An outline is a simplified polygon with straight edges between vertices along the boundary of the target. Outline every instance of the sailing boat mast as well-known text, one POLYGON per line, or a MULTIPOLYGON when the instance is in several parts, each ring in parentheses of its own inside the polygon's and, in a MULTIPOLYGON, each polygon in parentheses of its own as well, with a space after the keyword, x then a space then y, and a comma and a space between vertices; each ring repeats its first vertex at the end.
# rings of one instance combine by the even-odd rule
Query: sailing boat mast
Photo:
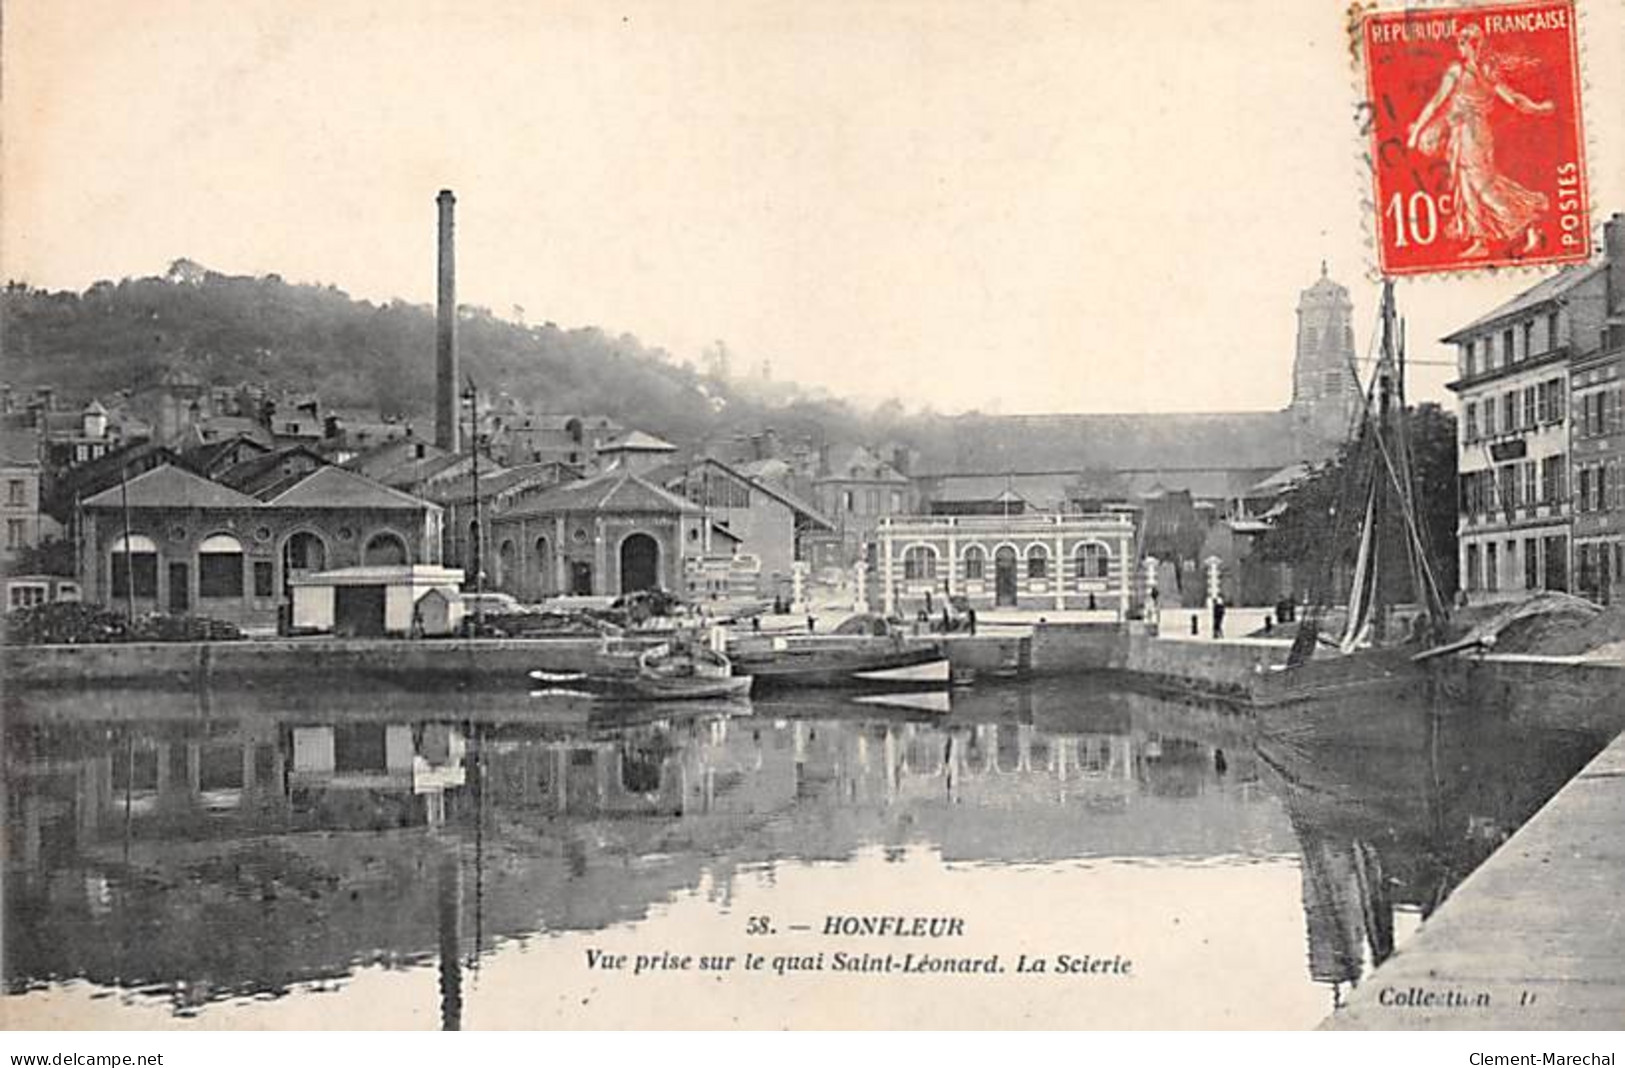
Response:
POLYGON ((1381 314, 1381 349, 1373 387, 1378 409, 1370 435, 1370 491, 1367 522, 1362 532, 1361 559, 1365 569, 1357 568, 1357 590, 1351 594, 1349 623, 1342 646, 1349 652, 1370 627, 1381 640, 1384 618, 1379 554, 1381 545, 1388 540, 1382 533, 1397 522, 1399 540, 1404 544, 1413 595, 1426 613, 1429 627, 1436 632, 1447 611, 1431 565, 1425 532, 1419 516, 1404 383, 1405 350, 1403 325, 1395 312, 1392 280, 1384 280, 1381 314), (1355 610, 1357 602, 1362 610, 1357 618, 1355 610), (1364 597, 1359 586, 1366 582, 1364 597))
MULTIPOLYGON (((1425 534, 1419 517, 1406 411, 1404 330, 1395 310, 1393 282, 1384 280, 1380 311, 1380 343, 1378 361, 1367 394, 1364 414, 1343 466, 1328 551, 1335 558, 1342 543, 1340 518, 1349 517, 1357 523, 1357 542, 1352 579, 1348 586, 1346 623, 1337 645, 1347 654, 1370 642, 1384 640, 1385 600, 1393 594, 1383 581, 1387 552, 1402 543, 1416 600, 1424 607, 1430 627, 1436 631, 1446 612, 1429 559, 1425 534)), ((1300 629, 1287 663, 1298 664, 1312 656, 1318 630, 1318 612, 1313 611, 1300 629)), ((1331 584, 1330 558, 1321 580, 1331 584)))
POLYGON ((1396 517, 1401 520, 1414 596, 1426 614, 1429 627, 1434 631, 1428 638, 1437 640, 1448 610, 1432 566, 1429 539, 1419 511, 1415 462, 1409 426, 1409 409, 1405 389, 1405 368, 1406 352, 1404 323, 1393 314, 1391 282, 1385 285, 1385 359, 1388 364, 1395 404, 1391 417, 1391 446, 1383 451, 1383 458, 1399 507, 1396 517), (1386 350, 1390 342, 1394 345, 1391 356, 1386 350))

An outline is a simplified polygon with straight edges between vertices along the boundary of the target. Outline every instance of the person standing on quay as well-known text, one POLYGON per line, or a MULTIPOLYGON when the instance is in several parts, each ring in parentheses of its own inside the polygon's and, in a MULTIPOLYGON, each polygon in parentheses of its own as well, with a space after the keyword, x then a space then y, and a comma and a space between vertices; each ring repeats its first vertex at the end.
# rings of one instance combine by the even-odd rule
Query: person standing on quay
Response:
POLYGON ((1212 607, 1212 636, 1215 640, 1223 638, 1223 624, 1226 612, 1226 606, 1222 595, 1216 595, 1212 607))

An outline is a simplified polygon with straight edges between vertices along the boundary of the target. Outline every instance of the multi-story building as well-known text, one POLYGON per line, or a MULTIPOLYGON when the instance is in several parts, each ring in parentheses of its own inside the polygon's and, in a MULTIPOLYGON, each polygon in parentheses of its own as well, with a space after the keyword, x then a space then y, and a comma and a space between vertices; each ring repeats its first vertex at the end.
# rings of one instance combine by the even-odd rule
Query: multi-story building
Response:
MULTIPOLYGON (((733 557, 751 557, 758 584, 756 596, 789 596, 793 589, 793 575, 797 562, 808 562, 807 543, 833 531, 833 525, 811 506, 787 490, 755 479, 719 459, 704 456, 667 463, 649 473, 648 478, 658 485, 703 507, 714 525, 739 540, 729 548, 733 557)), ((729 561, 729 571, 737 570, 729 561)))
POLYGON ((1609 445, 1607 395, 1618 383, 1607 376, 1608 322, 1618 314, 1622 261, 1618 247, 1625 216, 1616 215, 1605 230, 1611 255, 1600 263, 1569 269, 1530 288, 1442 340, 1457 347, 1459 378, 1449 386, 1459 396, 1458 469, 1461 489, 1458 516, 1461 586, 1473 601, 1511 599, 1531 590, 1575 589, 1576 541, 1585 530, 1587 567, 1602 534, 1593 514, 1608 510, 1615 498, 1607 488, 1609 466, 1617 467, 1618 433, 1609 445), (1582 507, 1589 518, 1584 526, 1575 523, 1582 507))
POLYGON ((823 540, 810 545, 810 561, 816 568, 843 568, 864 557, 865 545, 873 539, 877 526, 884 517, 909 515, 916 511, 916 491, 908 476, 865 446, 836 446, 826 454, 814 483, 815 503, 819 512, 828 518, 835 530, 823 540))
POLYGON ((27 432, 5 431, 0 441, 0 510, 4 528, 4 540, 0 544, 0 570, 10 572, 14 570, 20 554, 58 532, 60 527, 41 510, 41 465, 37 456, 35 438, 27 432))
POLYGON ((1576 592, 1606 604, 1625 594, 1625 404, 1621 404, 1625 386, 1625 215, 1616 214, 1604 227, 1605 258, 1602 268, 1606 311, 1596 349, 1576 355, 1571 367, 1572 420, 1571 441, 1573 504, 1573 548, 1576 592))

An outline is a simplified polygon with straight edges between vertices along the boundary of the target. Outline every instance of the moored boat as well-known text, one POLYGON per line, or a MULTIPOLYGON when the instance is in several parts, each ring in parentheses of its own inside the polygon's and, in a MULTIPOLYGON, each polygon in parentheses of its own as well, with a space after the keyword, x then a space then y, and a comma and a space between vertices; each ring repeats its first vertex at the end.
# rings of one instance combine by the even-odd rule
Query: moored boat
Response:
POLYGON ((607 650, 600 656, 600 664, 591 671, 575 672, 530 671, 530 679, 548 689, 573 694, 587 694, 608 699, 657 701, 721 699, 748 696, 752 685, 751 675, 736 673, 729 657, 706 646, 684 642, 668 642, 642 651, 622 652, 607 650))
POLYGON ((1434 714, 1429 706, 1433 691, 1428 666, 1413 660, 1411 648, 1368 648, 1352 654, 1316 660, 1255 675, 1251 693, 1252 706, 1261 739, 1294 744, 1331 740, 1344 747, 1409 749, 1426 744, 1434 714))
POLYGON ((946 686, 946 675, 913 676, 888 674, 945 660, 946 654, 941 642, 898 635, 883 636, 830 634, 734 639, 728 647, 736 669, 755 678, 760 687, 841 687, 870 686, 880 683, 890 686, 946 686))
POLYGON ((1395 737, 1394 725, 1373 710, 1385 708, 1379 699, 1427 697, 1430 673, 1425 650, 1442 642, 1449 614, 1420 517, 1414 462, 1411 454, 1404 393, 1404 351, 1391 280, 1384 283, 1381 310, 1381 353, 1363 417, 1340 466, 1340 489, 1323 542, 1327 556, 1318 579, 1318 596, 1301 622, 1287 664, 1255 674, 1250 695, 1263 733, 1322 731, 1395 737), (1346 594, 1346 617, 1336 637, 1322 633, 1323 611, 1329 600, 1333 559, 1352 548, 1352 571, 1346 594), (1349 717, 1338 710, 1345 698, 1357 698, 1363 710, 1349 717), (1348 518, 1355 520, 1352 531, 1340 526, 1348 518), (1343 539, 1352 532, 1352 547, 1343 539))

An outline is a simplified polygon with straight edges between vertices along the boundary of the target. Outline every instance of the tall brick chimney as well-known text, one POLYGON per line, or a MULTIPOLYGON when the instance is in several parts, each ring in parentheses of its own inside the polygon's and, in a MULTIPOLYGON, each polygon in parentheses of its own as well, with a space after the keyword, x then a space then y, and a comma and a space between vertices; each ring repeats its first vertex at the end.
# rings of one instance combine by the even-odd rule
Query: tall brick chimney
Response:
POLYGON ((459 361, 457 335, 457 306, 455 272, 455 196, 450 189, 440 191, 436 199, 438 208, 438 277, 436 353, 437 357, 435 445, 454 452, 459 451, 460 439, 459 361))

